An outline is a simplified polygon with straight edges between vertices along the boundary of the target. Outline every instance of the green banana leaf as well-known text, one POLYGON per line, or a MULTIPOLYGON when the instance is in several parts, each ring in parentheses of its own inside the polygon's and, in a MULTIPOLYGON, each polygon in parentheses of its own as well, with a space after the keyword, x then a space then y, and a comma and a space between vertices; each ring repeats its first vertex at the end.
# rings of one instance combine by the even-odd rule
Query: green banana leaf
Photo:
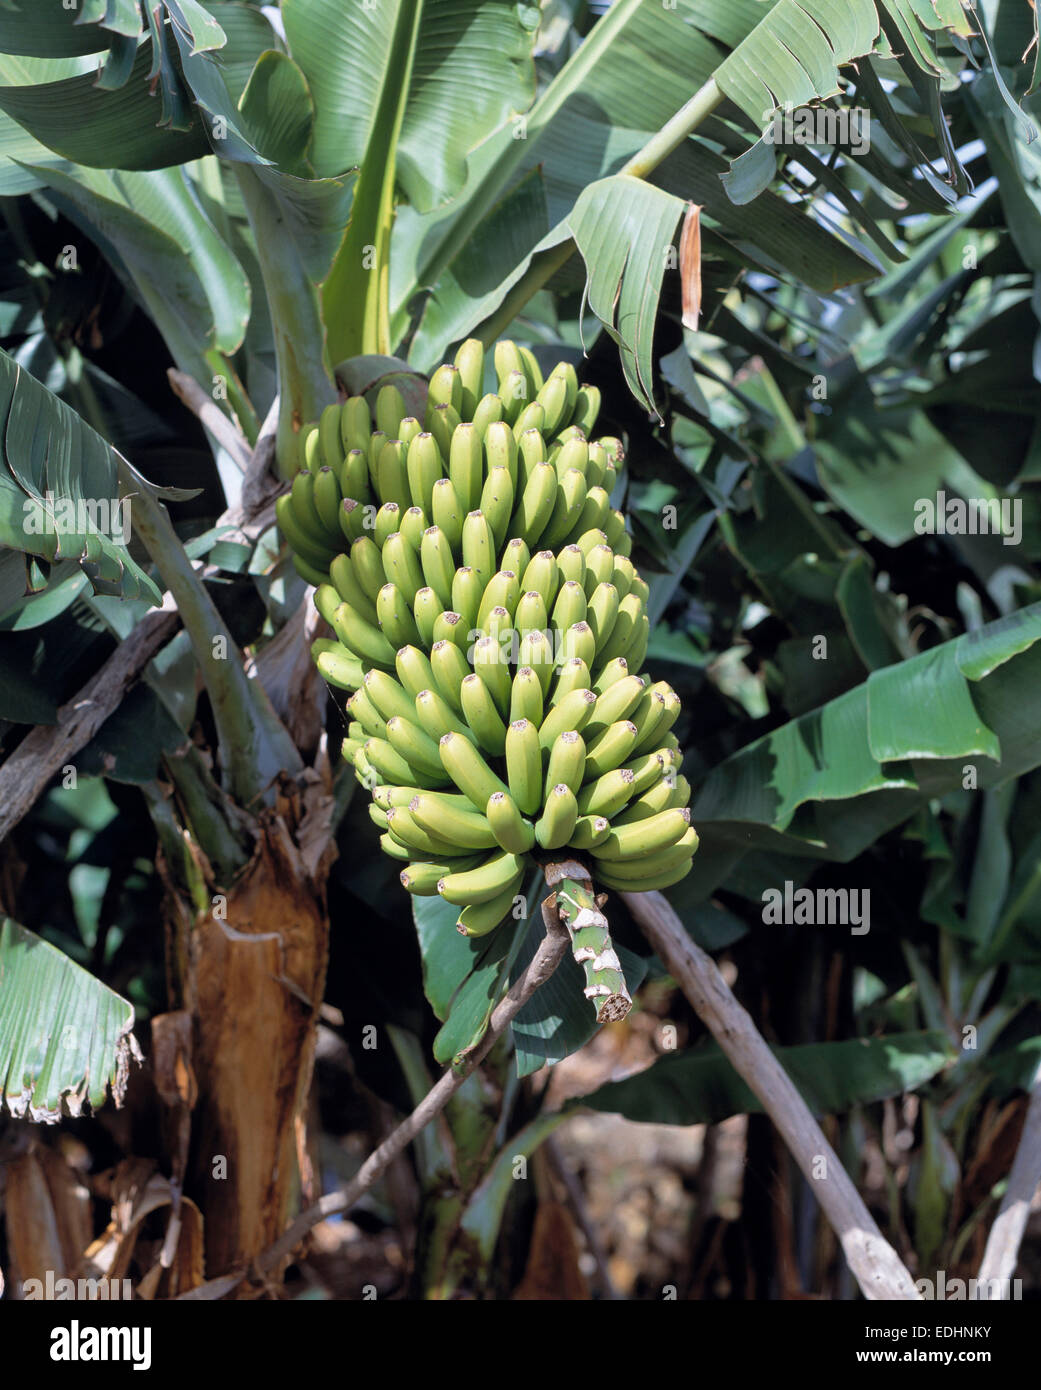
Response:
POLYGON ((141 1053, 133 1034, 134 1007, 48 943, 6 917, 0 923, 0 1097, 13 1115, 53 1123, 64 1113, 79 1115, 85 1101, 97 1110, 111 1094, 118 1106, 124 1096, 131 1060, 141 1061, 141 1053))
MULTIPOLYGON (((856 1105, 871 1103, 917 1089, 951 1064, 957 1056, 943 1032, 918 1032, 771 1049, 816 1115, 840 1114, 856 1105)), ((568 1104, 570 1109, 587 1108, 621 1114, 636 1122, 688 1125, 717 1123, 736 1114, 761 1113, 763 1106, 723 1054, 714 1046, 662 1056, 648 1068, 621 1081, 608 1083, 568 1104)))
POLYGON ((0 460, 0 544, 50 560, 77 559, 95 590, 161 603, 161 595, 153 580, 130 555, 127 522, 132 526, 132 499, 120 499, 116 459, 110 445, 65 404, 0 351, 0 420, 4 432, 0 460))

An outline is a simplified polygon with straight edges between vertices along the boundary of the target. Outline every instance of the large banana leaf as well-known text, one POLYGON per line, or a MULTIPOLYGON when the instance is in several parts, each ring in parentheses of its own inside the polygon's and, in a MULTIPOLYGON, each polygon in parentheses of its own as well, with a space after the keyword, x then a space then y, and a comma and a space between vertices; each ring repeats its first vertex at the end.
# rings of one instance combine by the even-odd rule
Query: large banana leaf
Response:
POLYGON ((96 591, 161 602, 156 584, 129 554, 128 522, 132 526, 132 498, 121 504, 116 459, 110 446, 71 409, 0 351, 0 544, 51 561, 77 558, 96 591))
MULTIPOLYGON (((816 1115, 840 1114, 856 1105, 870 1103, 915 1090, 950 1065, 956 1056, 944 1032, 922 1032, 775 1048, 774 1052, 816 1115)), ((763 1105, 716 1046, 662 1056, 648 1068, 631 1077, 604 1085, 571 1105, 618 1113, 633 1121, 685 1125, 718 1123, 732 1115, 760 1113, 763 1105)))
POLYGON ((743 748, 709 773, 691 807, 694 824, 751 848, 761 845, 843 862, 853 858, 883 832, 907 819, 925 800, 963 787, 967 764, 974 768, 978 787, 994 787, 1041 765, 1041 732, 1036 715, 1036 691, 1041 672, 1041 604, 1035 604, 903 662, 874 671, 865 683, 743 748))
POLYGON ((6 917, 0 923, 0 1099, 15 1116, 56 1123, 64 1113, 79 1115, 86 1100, 96 1110, 111 1093, 117 1104, 123 1099, 131 1061, 142 1057, 133 1034, 134 1007, 46 941, 6 917))

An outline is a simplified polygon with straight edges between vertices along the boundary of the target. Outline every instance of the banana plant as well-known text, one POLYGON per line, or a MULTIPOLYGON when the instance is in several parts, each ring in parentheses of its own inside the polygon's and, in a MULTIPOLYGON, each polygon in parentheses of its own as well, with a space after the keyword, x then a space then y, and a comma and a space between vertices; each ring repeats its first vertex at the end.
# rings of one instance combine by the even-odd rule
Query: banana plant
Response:
MULTIPOLYGON (((92 239, 161 335, 172 363, 232 412, 208 426, 217 464, 235 503, 234 448, 255 466, 271 436, 260 428, 277 398, 276 455, 284 478, 297 471, 299 435, 355 372, 370 386, 389 371, 427 370, 471 330, 489 342, 549 284, 565 285, 576 248, 587 266, 589 307, 613 340, 642 415, 657 403, 652 354, 664 269, 691 196, 701 205, 702 248, 721 288, 753 271, 797 276, 818 295, 867 280, 901 257, 905 219, 942 211, 967 184, 943 117, 961 67, 985 41, 962 5, 734 3, 722 7, 681 0, 673 11, 639 0, 619 0, 535 94, 535 15, 488 0, 346 8, 329 0, 286 0, 275 20, 249 6, 168 2, 164 7, 95 7, 76 25, 62 5, 14 6, 0 20, 0 190, 32 195, 92 239), (851 160, 816 181, 800 210, 787 193, 795 151, 778 152, 762 135, 778 109, 838 97, 856 60, 856 91, 895 142, 865 172, 888 212, 859 197, 851 160), (633 61, 653 64, 662 78, 640 90, 630 81, 633 61), (830 198, 844 208, 839 226, 819 220, 830 198), (947 157, 947 182, 931 171, 937 155, 947 157)), ((299 784, 304 760, 261 683, 245 680, 239 648, 212 595, 229 575, 218 560, 202 581, 192 562, 221 542, 213 531, 186 548, 147 481, 5 358, 4 543, 30 558, 31 607, 68 578, 56 561, 77 563, 94 586, 114 585, 137 606, 98 611, 121 638, 165 586, 175 598, 208 699, 216 770, 189 745, 195 707, 165 709, 179 733, 163 756, 164 783, 143 784, 168 869, 170 938, 178 965, 171 1006, 201 1016, 200 978, 188 968, 187 942, 207 915, 207 948, 219 959, 230 938, 211 909, 227 898, 248 918, 280 867, 267 818, 281 813, 295 834, 305 806, 286 811, 284 774, 299 784), (25 498, 75 502, 103 488, 136 498, 147 559, 85 531, 61 552, 21 528, 25 498)), ((750 825, 763 848, 844 860, 914 812, 936 768, 891 772, 889 763, 922 756, 899 728, 897 694, 871 671, 885 716, 870 723, 865 685, 737 753, 705 782, 698 805, 715 843, 702 888, 711 893, 739 859, 732 846, 750 825), (827 752, 824 772, 799 753, 820 734, 827 752), (775 796, 769 765, 780 755, 789 774, 775 796)), ((1035 614, 1008 631, 993 631, 901 674, 925 684, 938 673, 963 716, 932 758, 994 751, 1032 667, 1035 614), (974 682, 987 687, 990 740, 967 731, 974 682)), ((446 1002, 438 1060, 466 1045, 521 959, 515 953, 444 960, 440 946, 423 953, 446 1002)), ((286 1077, 304 1076, 307 1035, 292 1031, 291 1008, 320 1003, 327 929, 323 869, 292 859, 309 968, 287 986, 277 961, 267 972, 285 993, 286 1077)), ((247 537, 236 563, 260 595, 268 634, 298 608, 301 596, 269 525, 247 537)), ((864 566, 783 477, 763 473, 755 506, 782 505, 852 570, 844 592, 862 594, 864 566)), ((580 1046, 593 1025, 533 1010, 520 1024, 526 1071, 580 1046)), ((245 1064, 214 1031, 200 1050, 206 1126, 223 1102, 236 1106, 245 1064)), ((697 485, 727 517, 723 536, 743 565, 750 520, 736 478, 717 456, 697 485)), ((707 532, 699 517, 671 554, 643 527, 663 566, 653 602, 664 614, 707 532)), ((227 1267, 254 1251, 234 1224, 212 1248, 214 1267, 227 1267)), ((747 344, 752 331, 717 304, 726 345, 747 344)), ((331 829, 348 799, 342 781, 320 810, 331 829)), ((717 400, 707 414, 716 444, 734 433, 717 400)), ((676 362, 676 379, 698 406, 704 389, 676 362)), ((271 1158, 291 1172, 284 1125, 271 1158)), ((1002 772, 1034 766, 1030 741, 1002 772)), ((281 1186, 268 1225, 281 1221, 291 1194, 281 1186)))

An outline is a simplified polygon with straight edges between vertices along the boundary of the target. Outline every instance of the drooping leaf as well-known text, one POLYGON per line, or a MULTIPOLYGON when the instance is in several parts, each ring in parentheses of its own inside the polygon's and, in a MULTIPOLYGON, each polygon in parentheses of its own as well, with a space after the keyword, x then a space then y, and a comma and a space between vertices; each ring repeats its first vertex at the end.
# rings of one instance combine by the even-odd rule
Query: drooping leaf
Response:
POLYGON ((25 372, 5 353, 0 352, 0 427, 3 433, 0 454, 0 544, 51 560, 77 558, 96 590, 162 601, 155 583, 130 556, 128 526, 132 503, 120 501, 115 457, 109 445, 63 402, 25 372))
POLYGON ((86 1100, 96 1110, 111 1093, 118 1106, 125 1091, 131 1061, 142 1056, 133 1035, 134 1008, 53 946, 6 917, 0 923, 0 1098, 14 1115, 46 1122, 58 1122, 63 1112, 79 1115, 86 1100))

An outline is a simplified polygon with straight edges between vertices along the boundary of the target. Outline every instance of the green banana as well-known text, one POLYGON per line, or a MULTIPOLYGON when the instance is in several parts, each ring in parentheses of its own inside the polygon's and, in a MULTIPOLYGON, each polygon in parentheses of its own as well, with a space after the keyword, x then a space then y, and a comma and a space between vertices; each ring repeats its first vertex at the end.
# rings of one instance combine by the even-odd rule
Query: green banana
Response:
POLYGON ((501 757, 505 751, 506 727, 490 691, 480 675, 471 673, 462 680, 460 688, 460 696, 463 714, 467 725, 476 737, 479 745, 483 751, 494 757, 501 757))
POLYGON ((439 751, 442 765, 457 788, 470 799, 475 808, 483 814, 490 796, 497 791, 505 792, 510 790, 493 771, 480 753, 469 740, 449 730, 440 740, 439 751))
POLYGON ((437 890, 441 897, 454 904, 464 907, 488 902, 502 896, 521 880, 525 866, 525 858, 512 853, 502 853, 490 857, 477 868, 461 872, 449 872, 438 882, 437 890))
POLYGON ((521 811, 526 815, 532 815, 538 810, 542 799, 542 764, 540 738, 540 731, 527 718, 512 722, 506 730, 505 752, 508 788, 521 811))
POLYGON ((563 783, 552 785, 545 799, 545 809, 535 825, 535 837, 542 848, 549 851, 559 849, 567 845, 574 831, 578 816, 578 807, 575 794, 571 787, 563 783))
POLYGON ((535 841, 535 830, 530 821, 523 816, 513 796, 508 793, 496 792, 490 797, 486 809, 486 817, 495 835, 498 845, 504 850, 516 855, 526 854, 533 846, 535 841))

